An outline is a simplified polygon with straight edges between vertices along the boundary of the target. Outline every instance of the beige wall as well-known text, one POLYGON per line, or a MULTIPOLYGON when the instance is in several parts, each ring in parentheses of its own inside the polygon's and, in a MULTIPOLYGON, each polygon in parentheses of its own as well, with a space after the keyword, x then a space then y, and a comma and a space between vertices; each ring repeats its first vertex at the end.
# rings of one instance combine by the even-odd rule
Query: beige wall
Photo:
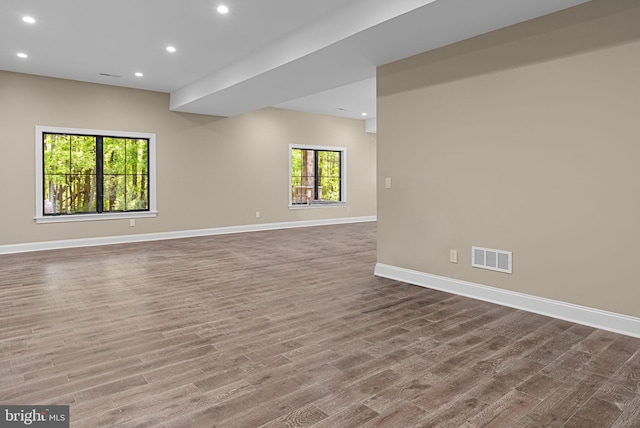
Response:
POLYGON ((640 313, 640 116, 640 2, 627 0, 594 0, 590 3, 378 68, 378 262, 637 317, 640 313), (471 245, 513 251, 513 275, 504 274, 471 267, 471 245), (459 264, 449 263, 449 249, 459 250, 459 264), (384 189, 384 177, 392 177, 393 189, 384 189))
POLYGON ((376 215, 375 178, 376 137, 364 132, 364 123, 360 121, 275 109, 267 109, 231 118, 170 112, 168 94, 26 75, 0 71, 0 183, 1 218, 0 229, 0 245, 21 243, 197 229, 254 224, 376 215), (37 224, 33 220, 35 213, 35 125, 157 133, 157 218, 136 219, 136 228, 130 228, 128 220, 96 221, 75 223, 37 224), (288 210, 288 144, 329 145, 347 147, 347 207, 294 210, 288 210), (261 219, 255 219, 255 211, 260 211, 261 219))

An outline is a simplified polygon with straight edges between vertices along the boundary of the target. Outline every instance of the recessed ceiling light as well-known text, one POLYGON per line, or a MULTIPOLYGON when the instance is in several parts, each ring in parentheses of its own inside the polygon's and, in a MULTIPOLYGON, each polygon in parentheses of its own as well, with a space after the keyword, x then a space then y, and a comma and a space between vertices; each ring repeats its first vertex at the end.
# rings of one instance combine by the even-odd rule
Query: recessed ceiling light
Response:
POLYGON ((143 77, 143 73, 139 72, 136 72, 135 75, 137 77, 143 77))
POLYGON ((363 117, 368 115, 367 114, 366 112, 365 112, 364 112, 361 114, 363 117))
POLYGON ((25 16, 21 19, 26 23, 33 24, 37 21, 32 17, 28 16, 25 16))
POLYGON ((227 14, 229 12, 229 8, 228 7, 224 5, 221 5, 217 7, 217 9, 218 13, 223 14, 227 14))
POLYGON ((167 51, 172 53, 176 52, 176 48, 172 46, 167 46, 166 49, 167 51))
POLYGON ((25 53, 19 52, 21 53, 17 53, 17 56, 21 58, 26 58, 29 56, 25 53))

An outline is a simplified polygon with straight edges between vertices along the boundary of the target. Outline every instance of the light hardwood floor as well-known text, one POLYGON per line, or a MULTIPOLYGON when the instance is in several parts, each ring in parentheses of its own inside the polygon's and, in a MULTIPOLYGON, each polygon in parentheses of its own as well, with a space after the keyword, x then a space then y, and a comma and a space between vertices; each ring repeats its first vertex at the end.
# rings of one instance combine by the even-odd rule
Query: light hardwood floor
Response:
POLYGON ((453 295, 374 277, 376 236, 375 223, 363 223, 0 256, 0 404, 69 404, 72 427, 426 427, 640 427, 640 339, 637 339, 453 295))

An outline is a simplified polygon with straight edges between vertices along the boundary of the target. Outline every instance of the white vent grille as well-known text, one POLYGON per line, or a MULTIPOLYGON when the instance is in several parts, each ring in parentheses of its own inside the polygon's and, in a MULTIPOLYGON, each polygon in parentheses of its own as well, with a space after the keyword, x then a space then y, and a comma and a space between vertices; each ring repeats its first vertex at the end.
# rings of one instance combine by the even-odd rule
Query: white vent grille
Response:
POLYGON ((472 266, 475 267, 497 271, 512 274, 512 252, 479 247, 472 247, 472 266))

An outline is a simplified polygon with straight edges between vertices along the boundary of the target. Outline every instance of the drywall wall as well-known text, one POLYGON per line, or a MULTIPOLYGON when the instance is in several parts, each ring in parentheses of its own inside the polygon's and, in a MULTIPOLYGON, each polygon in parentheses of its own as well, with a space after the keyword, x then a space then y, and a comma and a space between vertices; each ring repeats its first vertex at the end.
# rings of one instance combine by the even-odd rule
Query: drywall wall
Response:
POLYGON ((375 177, 376 137, 364 132, 364 121, 352 120, 271 108, 231 118, 170 112, 168 94, 21 74, 0 71, 0 120, 2 124, 0 136, 0 198, 1 204, 0 245, 136 234, 168 232, 254 224, 369 216, 376 215, 375 177), (116 220, 47 224, 35 224, 35 125, 157 133, 157 218, 136 219, 136 227, 129 227, 129 220, 116 220), (288 144, 335 146, 347 147, 347 205, 343 207, 289 210, 288 205, 288 144))
POLYGON ((640 317, 637 261, 640 257, 640 120, 640 4, 636 1, 594 0, 583 5, 380 67, 378 71, 378 263, 404 268, 632 316, 640 317), (513 251, 513 275, 471 267, 471 246, 513 251), (458 264, 449 262, 450 249, 458 249, 458 264), (385 189, 385 177, 392 177, 392 189, 385 189))

